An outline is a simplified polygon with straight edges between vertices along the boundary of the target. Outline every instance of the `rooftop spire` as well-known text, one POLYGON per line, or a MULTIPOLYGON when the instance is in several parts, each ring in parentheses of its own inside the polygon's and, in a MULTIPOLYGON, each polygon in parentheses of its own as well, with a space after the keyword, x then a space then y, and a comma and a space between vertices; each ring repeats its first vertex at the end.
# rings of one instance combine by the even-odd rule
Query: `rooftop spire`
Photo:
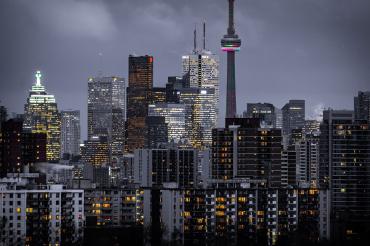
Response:
POLYGON ((206 50, 206 23, 204 20, 203 25, 203 50, 206 50))
POLYGON ((197 51, 197 38, 196 34, 197 36, 196 31, 196 26, 195 24, 194 33, 194 45, 193 52, 196 53, 197 51))
POLYGON ((39 71, 36 71, 35 78, 36 76, 36 86, 41 86, 41 80, 42 74, 41 76, 41 71, 37 70, 39 71))

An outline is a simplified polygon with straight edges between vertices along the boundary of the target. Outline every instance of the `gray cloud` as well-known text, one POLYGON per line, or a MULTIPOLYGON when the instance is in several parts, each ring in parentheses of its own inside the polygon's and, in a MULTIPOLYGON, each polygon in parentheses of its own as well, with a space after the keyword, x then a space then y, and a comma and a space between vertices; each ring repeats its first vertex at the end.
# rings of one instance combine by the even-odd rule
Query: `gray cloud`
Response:
MULTIPOLYGON (((207 47, 221 56, 221 114, 224 115, 226 63, 225 55, 220 52, 219 44, 221 36, 226 32, 227 6, 226 0, 105 0, 0 0, 0 99, 11 111, 22 112, 29 89, 33 82, 33 74, 36 69, 41 69, 44 73, 45 83, 49 92, 55 94, 60 109, 71 108, 80 109, 82 113, 83 136, 86 136, 87 78, 96 75, 99 70, 103 70, 104 74, 127 77, 127 58, 130 53, 155 55, 155 85, 164 85, 168 76, 180 74, 181 68, 181 56, 192 49, 192 32, 195 23, 207 22, 207 47), (103 53, 102 63, 99 62, 99 52, 103 53)), ((307 116, 316 117, 317 104, 335 108, 352 108, 353 96, 360 90, 369 90, 370 66, 370 1, 364 0, 281 0, 277 1, 265 0, 236 0, 236 29, 242 40, 242 50, 237 55, 237 86, 238 108, 240 114, 245 108, 246 102, 271 102, 280 107, 290 99, 301 98, 307 100, 307 116)))
POLYGON ((117 32, 117 29, 112 17, 104 3, 99 1, 89 1, 67 0, 60 1, 56 0, 41 0, 39 1, 30 1, 24 2, 24 6, 37 20, 41 26, 45 26, 45 31, 51 32, 55 32, 62 38, 66 38, 77 39, 82 38, 102 40, 111 40, 117 32))

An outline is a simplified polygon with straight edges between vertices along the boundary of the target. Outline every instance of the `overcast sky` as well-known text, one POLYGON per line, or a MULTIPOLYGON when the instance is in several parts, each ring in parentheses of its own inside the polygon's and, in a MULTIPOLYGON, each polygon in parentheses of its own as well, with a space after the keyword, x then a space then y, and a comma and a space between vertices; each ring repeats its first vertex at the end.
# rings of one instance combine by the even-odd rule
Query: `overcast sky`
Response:
MULTIPOLYGON (((154 85, 163 86, 167 80, 167 76, 179 75, 181 71, 181 56, 191 51, 194 25, 198 22, 199 34, 202 20, 207 21, 207 47, 221 57, 221 119, 225 112, 226 62, 225 55, 220 50, 220 38, 226 33, 227 11, 227 0, 17 0, 0 0, 0 99, 10 112, 22 113, 30 87, 34 82, 34 73, 38 68, 42 71, 45 85, 48 91, 56 96, 59 109, 80 109, 82 116, 82 137, 86 138, 87 78, 98 74, 100 68, 106 76, 114 75, 128 77, 128 55, 132 53, 140 55, 150 54, 154 56, 154 85), (99 53, 103 54, 100 62, 99 53)), ((289 99, 306 99, 307 117, 315 117, 315 109, 322 107, 343 108, 353 109, 353 96, 360 90, 370 90, 370 0, 236 0, 236 31, 242 39, 242 47, 236 58, 237 104, 239 114, 243 111, 247 102, 270 102, 281 108, 289 99)))

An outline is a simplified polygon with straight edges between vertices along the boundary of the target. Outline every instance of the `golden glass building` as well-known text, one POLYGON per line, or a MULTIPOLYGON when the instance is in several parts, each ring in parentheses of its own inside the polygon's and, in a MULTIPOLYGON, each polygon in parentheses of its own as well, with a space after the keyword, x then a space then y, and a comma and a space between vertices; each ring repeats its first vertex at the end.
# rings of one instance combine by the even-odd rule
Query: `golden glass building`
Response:
POLYGON ((59 160, 60 156, 60 148, 61 122, 60 115, 57 108, 57 104, 54 95, 51 95, 46 92, 45 87, 41 83, 41 78, 42 76, 40 71, 37 71, 35 77, 36 75, 36 82, 31 88, 29 96, 25 105, 25 111, 23 127, 25 131, 28 131, 34 133, 45 133, 47 136, 46 155, 47 161, 55 161, 59 160))

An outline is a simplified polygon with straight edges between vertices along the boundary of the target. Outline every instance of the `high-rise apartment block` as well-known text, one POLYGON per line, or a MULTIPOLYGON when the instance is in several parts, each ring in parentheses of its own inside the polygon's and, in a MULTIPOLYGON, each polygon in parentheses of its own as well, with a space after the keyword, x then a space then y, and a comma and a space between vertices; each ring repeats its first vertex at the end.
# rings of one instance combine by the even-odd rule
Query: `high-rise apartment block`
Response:
POLYGON ((138 149, 134 151, 135 182, 144 187, 160 186, 164 183, 169 182, 173 182, 177 183, 179 187, 193 187, 196 183, 197 161, 197 150, 192 148, 186 148, 165 146, 157 149, 138 149))
POLYGON ((211 176, 213 179, 224 180, 230 180, 236 178, 243 178, 252 180, 266 187, 279 187, 281 184, 281 153, 282 149, 281 142, 281 130, 272 128, 260 128, 259 119, 253 118, 228 118, 226 121, 226 128, 219 128, 213 129, 212 140, 212 153, 211 176))
POLYGON ((288 236, 293 235, 299 228, 305 232, 300 235, 305 242, 316 243, 319 237, 319 223, 320 219, 319 198, 320 191, 316 189, 284 189, 242 188, 196 189, 179 189, 174 183, 167 183, 158 190, 144 188, 144 225, 148 227, 151 239, 156 242, 173 240, 186 245, 223 244, 221 245, 238 244, 275 245, 279 242, 285 244, 291 243, 294 239, 288 236))
POLYGON ((354 111, 336 110, 329 109, 324 111, 323 118, 323 122, 321 126, 320 147, 319 179, 320 188, 329 188, 328 200, 328 204, 330 208, 330 217, 331 229, 329 233, 330 238, 336 243, 341 242, 345 239, 356 237, 363 237, 369 232, 364 228, 369 228, 370 224, 370 174, 369 170, 370 166, 370 131, 368 121, 354 121, 354 111))
POLYGON ((4 176, 8 173, 19 173, 23 172, 25 165, 32 169, 35 163, 40 162, 46 162, 46 145, 47 141, 45 133, 32 133, 23 131, 23 121, 19 119, 11 119, 3 123, 3 126, 0 132, 0 176, 4 176))
POLYGON ((134 226, 143 224, 142 199, 140 190, 136 189, 121 189, 115 188, 113 189, 107 188, 105 189, 85 189, 85 206, 86 226, 103 227, 134 226))
POLYGON ((0 240, 2 245, 73 245, 80 242, 83 238, 84 216, 84 194, 83 190, 65 190, 62 185, 38 186, 23 186, 20 178, 6 180, 6 183, 0 184, 0 207, 2 222, 1 231, 2 235, 0 240))

